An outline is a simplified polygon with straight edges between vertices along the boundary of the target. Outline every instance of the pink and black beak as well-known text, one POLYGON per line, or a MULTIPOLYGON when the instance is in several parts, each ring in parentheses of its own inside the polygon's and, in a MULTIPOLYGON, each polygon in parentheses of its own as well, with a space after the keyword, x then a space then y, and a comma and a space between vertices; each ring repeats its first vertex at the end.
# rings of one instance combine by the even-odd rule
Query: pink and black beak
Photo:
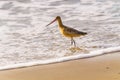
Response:
POLYGON ((58 19, 54 19, 53 21, 46 25, 47 26, 48 26, 57 20, 58 19))

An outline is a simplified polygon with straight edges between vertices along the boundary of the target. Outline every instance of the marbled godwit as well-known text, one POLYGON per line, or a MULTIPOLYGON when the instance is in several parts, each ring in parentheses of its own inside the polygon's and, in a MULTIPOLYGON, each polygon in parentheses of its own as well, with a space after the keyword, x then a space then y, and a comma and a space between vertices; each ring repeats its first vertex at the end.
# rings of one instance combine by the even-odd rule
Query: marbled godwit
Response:
POLYGON ((76 48, 76 44, 74 39, 72 38, 74 37, 78 37, 83 36, 87 34, 86 32, 82 32, 72 28, 68 27, 64 25, 63 24, 61 19, 60 16, 57 16, 54 20, 47 25, 46 26, 50 25, 51 24, 57 20, 58 22, 59 27, 61 34, 65 36, 66 37, 71 38, 71 45, 75 44, 74 45, 76 48))

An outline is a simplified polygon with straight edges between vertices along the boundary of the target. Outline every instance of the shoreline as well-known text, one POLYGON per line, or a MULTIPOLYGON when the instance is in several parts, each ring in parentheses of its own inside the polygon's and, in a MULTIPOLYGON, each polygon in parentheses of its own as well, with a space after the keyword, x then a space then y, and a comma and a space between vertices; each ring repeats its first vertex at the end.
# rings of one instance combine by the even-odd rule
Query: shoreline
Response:
POLYGON ((60 63, 74 60, 83 59, 95 57, 100 56, 107 54, 116 53, 120 51, 120 46, 116 47, 112 47, 104 49, 97 50, 95 51, 91 51, 90 54, 86 54, 82 55, 80 54, 78 55, 68 56, 56 59, 53 59, 41 61, 30 62, 24 63, 20 63, 6 66, 0 67, 0 71, 8 70, 15 69, 23 68, 35 66, 42 65, 46 65, 60 63))
POLYGON ((59 63, 51 64, 41 65, 29 67, 15 69, 0 71, 0 80, 32 80, 81 80, 79 79, 84 80, 120 80, 120 52, 114 52, 114 53, 103 55, 95 57, 85 59, 81 59, 69 61, 59 63))

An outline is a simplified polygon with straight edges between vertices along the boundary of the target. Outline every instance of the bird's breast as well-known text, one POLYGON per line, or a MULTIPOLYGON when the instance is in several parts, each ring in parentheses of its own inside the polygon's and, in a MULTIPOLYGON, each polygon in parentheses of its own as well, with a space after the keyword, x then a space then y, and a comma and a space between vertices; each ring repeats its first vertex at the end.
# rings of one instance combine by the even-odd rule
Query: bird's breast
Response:
POLYGON ((63 33, 64 29, 62 28, 60 28, 60 32, 63 36, 64 34, 63 33))

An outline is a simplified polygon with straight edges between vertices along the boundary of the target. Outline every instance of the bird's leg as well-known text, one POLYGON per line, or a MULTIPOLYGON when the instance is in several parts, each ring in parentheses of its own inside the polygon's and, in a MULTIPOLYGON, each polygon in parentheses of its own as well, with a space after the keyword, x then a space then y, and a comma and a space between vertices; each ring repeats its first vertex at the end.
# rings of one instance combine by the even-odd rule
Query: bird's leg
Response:
POLYGON ((73 38, 72 36, 71 38, 71 45, 75 44, 74 45, 75 48, 76 46, 76 44, 74 39, 73 38))
POLYGON ((76 47, 76 43, 74 39, 73 40, 74 47, 76 47))
POLYGON ((73 38, 71 36, 71 45, 73 45, 73 38))

